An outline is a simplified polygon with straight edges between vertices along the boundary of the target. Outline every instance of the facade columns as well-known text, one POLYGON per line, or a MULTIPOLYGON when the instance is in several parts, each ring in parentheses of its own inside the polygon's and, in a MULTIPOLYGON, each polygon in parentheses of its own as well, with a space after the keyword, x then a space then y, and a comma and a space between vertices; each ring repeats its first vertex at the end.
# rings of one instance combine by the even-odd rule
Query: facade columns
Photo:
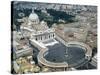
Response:
POLYGON ((55 34, 53 33, 51 33, 46 35, 36 36, 35 39, 37 41, 42 41, 51 39, 55 37, 55 34))

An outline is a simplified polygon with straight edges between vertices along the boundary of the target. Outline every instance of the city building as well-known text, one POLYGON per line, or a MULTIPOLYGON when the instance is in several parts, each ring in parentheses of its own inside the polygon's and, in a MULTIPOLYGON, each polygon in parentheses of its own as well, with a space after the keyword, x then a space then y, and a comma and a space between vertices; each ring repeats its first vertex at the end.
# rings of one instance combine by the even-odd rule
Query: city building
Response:
POLYGON ((22 3, 17 9, 17 11, 21 9, 24 12, 24 13, 19 13, 18 16, 23 16, 22 18, 18 18, 16 19, 19 24, 19 30, 15 29, 17 28, 17 25, 15 23, 14 26, 15 26, 12 32, 13 33, 12 42, 13 59, 12 62, 12 68, 15 72, 16 73, 20 74, 25 73, 31 73, 46 72, 65 71, 69 71, 76 70, 84 68, 85 65, 86 69, 90 69, 89 65, 87 64, 90 64, 96 68, 97 66, 97 59, 96 54, 97 44, 97 33, 96 14, 94 10, 92 14, 92 9, 89 9, 88 6, 73 5, 57 4, 49 4, 42 3, 44 4, 38 3, 35 4, 29 3, 29 6, 26 2, 25 5, 22 1, 23 5, 22 3), (49 19, 51 25, 49 27, 48 21, 45 17, 41 16, 46 19, 42 19, 41 20, 40 14, 42 14, 42 13, 50 17, 50 21, 49 19), (60 15, 62 14, 61 13, 69 16, 67 17, 71 17, 71 20, 65 21, 68 20, 63 18, 68 16, 60 15), (56 15, 55 13, 53 16, 51 12, 55 12, 53 13, 59 12, 61 14, 56 15), (95 54, 93 54, 93 47, 95 50, 94 49, 95 54), (49 13, 48 10, 52 10, 49 13), (26 12, 26 7, 28 11, 26 12), (52 20, 51 22, 51 18, 52 16, 52 20), (60 19, 55 19, 58 18, 60 19), (67 22, 70 21, 72 22, 67 22), (54 23, 53 21, 54 19, 54 23))
POLYGON ((28 21, 28 25, 24 26, 21 26, 21 32, 24 34, 22 35, 26 37, 28 34, 30 37, 30 39, 33 39, 37 41, 41 41, 41 42, 55 38, 54 28, 53 30, 53 28, 48 28, 47 23, 43 21, 40 22, 39 19, 38 15, 34 12, 34 9, 31 14, 29 16, 28 21))

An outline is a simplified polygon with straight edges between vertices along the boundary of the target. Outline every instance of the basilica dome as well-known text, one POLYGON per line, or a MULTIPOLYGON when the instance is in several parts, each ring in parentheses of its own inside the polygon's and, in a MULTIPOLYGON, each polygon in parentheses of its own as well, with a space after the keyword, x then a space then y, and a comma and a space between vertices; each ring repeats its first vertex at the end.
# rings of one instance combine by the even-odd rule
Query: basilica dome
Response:
POLYGON ((39 20, 39 18, 37 14, 33 12, 29 15, 29 20, 33 21, 34 22, 38 20, 39 20))

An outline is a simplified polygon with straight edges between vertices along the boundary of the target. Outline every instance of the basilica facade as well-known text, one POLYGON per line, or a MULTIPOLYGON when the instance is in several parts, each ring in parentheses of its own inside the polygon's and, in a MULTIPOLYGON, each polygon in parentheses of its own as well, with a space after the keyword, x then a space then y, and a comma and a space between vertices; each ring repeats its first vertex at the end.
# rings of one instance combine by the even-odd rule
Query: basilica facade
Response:
POLYGON ((35 41, 42 42, 56 38, 55 37, 55 35, 54 30, 55 32, 54 28, 49 28, 46 22, 45 21, 41 21, 40 23, 39 17, 34 11, 33 9, 31 14, 30 12, 29 18, 28 16, 28 20, 27 23, 28 21, 27 25, 22 25, 21 27, 21 31, 24 37, 27 37, 31 39, 34 39, 35 41))

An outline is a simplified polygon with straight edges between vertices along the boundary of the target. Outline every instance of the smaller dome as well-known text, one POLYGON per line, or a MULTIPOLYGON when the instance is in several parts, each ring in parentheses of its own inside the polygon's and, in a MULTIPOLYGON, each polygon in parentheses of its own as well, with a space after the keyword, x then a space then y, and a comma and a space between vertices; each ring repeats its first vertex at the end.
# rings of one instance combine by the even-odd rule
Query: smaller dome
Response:
POLYGON ((46 22, 45 21, 41 21, 41 25, 44 25, 46 22))

